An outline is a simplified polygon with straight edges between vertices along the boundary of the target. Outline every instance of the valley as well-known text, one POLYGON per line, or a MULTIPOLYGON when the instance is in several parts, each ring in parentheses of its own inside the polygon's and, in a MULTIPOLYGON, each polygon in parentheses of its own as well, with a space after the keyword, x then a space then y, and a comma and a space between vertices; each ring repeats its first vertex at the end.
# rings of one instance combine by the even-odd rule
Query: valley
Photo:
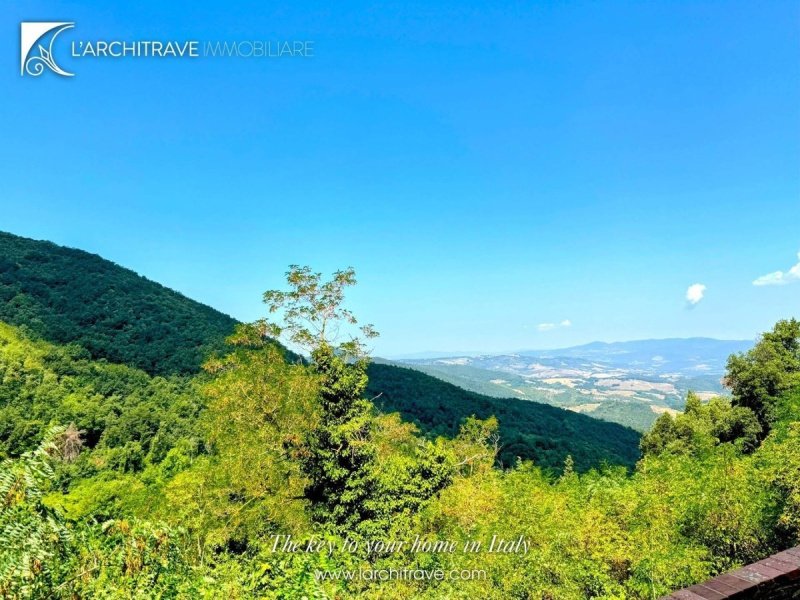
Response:
POLYGON ((608 343, 598 342, 564 349, 523 351, 511 354, 448 357, 400 360, 396 362, 472 391, 494 397, 523 399, 548 404, 628 426, 645 432, 661 414, 682 411, 687 391, 693 391, 703 400, 726 393, 721 383, 728 355, 748 350, 753 342, 741 340, 718 340, 707 338, 689 338, 608 343))

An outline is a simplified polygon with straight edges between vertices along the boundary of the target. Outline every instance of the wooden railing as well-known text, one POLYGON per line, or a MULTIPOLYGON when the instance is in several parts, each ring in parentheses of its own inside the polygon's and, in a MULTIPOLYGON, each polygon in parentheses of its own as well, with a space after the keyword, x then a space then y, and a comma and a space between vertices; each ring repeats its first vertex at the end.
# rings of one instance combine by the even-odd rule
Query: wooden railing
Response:
POLYGON ((744 600, 756 599, 773 600, 793 600, 800 599, 800 546, 774 555, 755 563, 717 577, 710 580, 673 593, 661 600, 725 600, 729 599, 744 600))

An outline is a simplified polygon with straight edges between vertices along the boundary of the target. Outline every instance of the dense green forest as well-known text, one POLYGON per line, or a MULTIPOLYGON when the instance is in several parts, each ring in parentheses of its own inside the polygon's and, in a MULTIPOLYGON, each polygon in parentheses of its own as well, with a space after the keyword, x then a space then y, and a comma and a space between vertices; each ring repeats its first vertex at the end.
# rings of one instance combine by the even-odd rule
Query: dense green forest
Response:
MULTIPOLYGON (((237 321, 209 307, 196 302, 98 256, 48 243, 0 233, 0 321, 21 327, 28 335, 61 344, 72 343, 74 357, 101 359, 138 368, 151 375, 172 376, 198 373, 205 358, 227 352, 223 339, 232 333, 237 321)), ((632 467, 639 456, 639 435, 631 430, 533 402, 481 396, 404 369, 373 364, 370 370, 369 394, 379 397, 378 407, 390 412, 399 412, 431 435, 454 436, 465 419, 473 415, 484 418, 494 415, 499 421, 501 439, 500 462, 509 466, 520 456, 547 468, 560 469, 568 454, 574 458, 576 470, 584 471, 605 461, 632 467)), ((2 411, 16 411, 0 433, 0 444, 8 448, 29 449, 31 440, 39 439, 51 415, 28 414, 24 399, 0 408, 2 411), (26 437, 26 444, 16 444, 20 436, 26 437)), ((77 426, 87 430, 90 443, 100 437, 96 427, 80 421, 77 426)), ((95 379, 107 388, 110 376, 100 372, 95 379)), ((291 362, 300 358, 281 347, 291 362)), ((108 410, 112 403, 104 400, 100 403, 108 410)), ((94 371, 103 370, 102 365, 93 365, 94 371)))
MULTIPOLYGON (((437 427, 434 414, 403 408, 420 426, 387 412, 415 400, 412 382, 401 369, 379 386, 369 380, 382 367, 369 364, 364 341, 375 333, 346 310, 345 291, 356 282, 352 270, 339 271, 328 281, 307 268, 292 267, 285 288, 264 294, 269 319, 235 327, 222 351, 210 353, 199 374, 165 374, 101 360, 79 344, 55 345, 23 322, 0 327, 0 596, 14 598, 328 598, 649 599, 800 543, 800 321, 780 321, 747 353, 731 356, 725 380, 732 397, 702 402, 690 393, 683 415, 663 415, 641 440, 642 457, 633 469, 609 461, 580 473, 574 456, 566 455, 559 473, 534 459, 497 463, 508 433, 493 415, 479 411, 481 400, 441 386, 434 393, 445 424, 437 427), (277 337, 303 348, 308 360, 291 360, 272 340, 277 337), (476 413, 461 419, 444 404, 449 397, 476 413), (352 333, 343 343, 329 335, 340 327, 352 333)), ((524 432, 525 416, 511 411, 498 416, 516 421, 524 432)), ((421 386, 444 385, 424 379, 421 386)))
POLYGON ((6 324, 0 324, 0 456, 17 456, 38 446, 52 424, 73 424, 81 433, 81 447, 103 450, 105 458, 127 470, 140 470, 146 460, 160 462, 179 439, 190 439, 204 403, 196 391, 197 382, 187 378, 152 376, 136 368, 91 360, 86 351, 76 346, 56 346, 46 342, 29 340, 21 331, 6 324))
POLYGON ((604 463, 633 467, 640 455, 638 450, 639 434, 632 429, 547 405, 514 399, 497 398, 470 392, 413 369, 372 362, 368 368, 369 382, 367 390, 377 406, 387 412, 399 412, 402 417, 418 426, 422 432, 430 436, 455 436, 466 417, 473 416, 483 419, 493 416, 499 421, 499 433, 502 444, 498 456, 500 464, 511 467, 518 459, 532 460, 540 466, 561 468, 567 456, 571 456, 575 469, 582 472, 604 463))
POLYGON ((134 273, 94 254, 0 232, 0 321, 23 327, 34 334, 59 344, 76 343, 87 350, 93 358, 134 366, 149 373, 165 375, 196 372, 209 353, 222 350, 225 338, 233 330, 235 319, 134 273))

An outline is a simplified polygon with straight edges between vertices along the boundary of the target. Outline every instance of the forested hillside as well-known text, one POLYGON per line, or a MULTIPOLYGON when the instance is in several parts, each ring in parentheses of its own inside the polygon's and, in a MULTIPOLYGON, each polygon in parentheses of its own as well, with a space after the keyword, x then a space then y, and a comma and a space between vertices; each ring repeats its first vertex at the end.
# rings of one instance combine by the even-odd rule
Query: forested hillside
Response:
MULTIPOLYGON (((48 243, 0 233, 0 321, 23 327, 24 331, 59 344, 74 343, 88 351, 86 357, 124 364, 157 375, 193 374, 199 371, 205 357, 228 350, 222 340, 233 332, 236 320, 98 256, 48 243)), ((454 436, 466 418, 496 416, 500 424, 501 448, 499 459, 508 467, 519 457, 532 460, 545 468, 560 469, 570 454, 578 470, 585 471, 604 462, 632 467, 637 459, 639 434, 625 428, 532 402, 509 399, 495 399, 468 392, 426 376, 392 366, 374 365, 370 371, 370 394, 383 393, 378 407, 390 412, 397 411, 431 435, 454 436)), ((31 440, 43 429, 24 424, 31 418, 22 408, 17 419, 10 419, 4 427, 24 428, 31 440)), ((90 429, 92 437, 100 434, 90 429)), ((298 357, 289 353, 291 361, 298 357)))
POLYGON ((232 332, 235 322, 232 318, 98 256, 79 250, 0 232, 0 321, 23 327, 47 340, 61 344, 74 342, 87 349, 92 357, 130 365, 152 374, 196 373, 208 354, 222 349, 224 338, 232 332))
POLYGON ((82 449, 102 449, 105 459, 125 471, 138 471, 147 461, 160 462, 168 451, 181 439, 198 441, 193 435, 203 404, 194 382, 189 378, 153 376, 131 367, 92 360, 86 351, 76 346, 57 346, 47 342, 30 340, 21 331, 0 322, 0 457, 15 456, 34 449, 40 444, 48 428, 55 424, 72 425, 80 434, 82 449))
POLYGON ((378 407, 388 412, 399 412, 403 418, 416 424, 422 432, 432 436, 441 435, 451 437, 456 435, 465 418, 472 415, 482 419, 495 416, 499 423, 499 432, 502 445, 497 456, 502 465, 511 467, 518 459, 531 460, 541 466, 560 469, 568 455, 572 457, 576 470, 585 471, 604 463, 633 467, 640 455, 638 449, 639 434, 632 429, 540 403, 506 398, 496 398, 473 393, 413 369, 372 362, 368 370, 369 380, 367 390, 378 407))
MULTIPOLYGON (((271 290, 263 297, 274 320, 237 326, 226 352, 208 360, 201 375, 160 377, 129 366, 96 361, 79 345, 60 347, 5 324, 0 330, 0 597, 18 599, 135 598, 318 598, 391 600, 453 598, 585 600, 589 598, 649 600, 800 542, 800 321, 779 321, 749 352, 729 357, 726 378, 732 397, 703 401, 689 394, 684 415, 663 415, 641 441, 643 456, 634 469, 607 465, 579 474, 570 456, 559 474, 526 459, 498 469, 501 440, 496 418, 465 418, 453 437, 426 438, 396 415, 379 412, 368 396, 369 366, 364 340, 375 332, 369 325, 345 342, 333 342, 326 332, 358 324, 344 305, 344 289, 356 283, 353 271, 338 271, 329 282, 306 268, 293 268, 287 276, 288 290, 271 290), (267 334, 277 335, 306 349, 308 361, 290 362, 267 334), (405 578, 362 575, 392 571, 412 574, 405 578)), ((409 402, 412 380, 383 384, 385 401, 409 402)), ((448 398, 455 389, 438 388, 435 393, 448 398)))

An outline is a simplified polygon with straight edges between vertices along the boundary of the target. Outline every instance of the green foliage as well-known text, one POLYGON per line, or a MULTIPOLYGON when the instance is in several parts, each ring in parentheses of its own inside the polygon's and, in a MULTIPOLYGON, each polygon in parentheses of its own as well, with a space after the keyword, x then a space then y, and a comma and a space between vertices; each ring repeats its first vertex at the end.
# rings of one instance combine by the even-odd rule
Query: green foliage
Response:
POLYGON ((56 591, 61 598, 160 598, 202 597, 209 586, 207 581, 200 577, 185 559, 180 545, 181 531, 137 521, 111 520, 100 524, 83 527, 74 536, 74 546, 66 568, 74 575, 63 582, 56 591))
POLYGON ((651 430, 642 437, 641 447, 643 454, 659 454, 666 451, 677 453, 705 453, 716 444, 733 443, 742 451, 749 452, 756 448, 763 429, 752 409, 741 406, 732 406, 728 400, 722 397, 712 398, 705 406, 694 393, 689 392, 684 412, 674 417, 668 413, 663 414, 656 422, 651 430))
POLYGON ((757 466, 764 472, 765 477, 776 490, 783 501, 778 519, 777 530, 780 535, 785 536, 785 545, 800 542, 800 454, 797 450, 800 445, 800 386, 783 396, 777 404, 774 427, 770 435, 763 442, 757 466))
POLYGON ((60 344, 75 343, 88 350, 92 357, 130 365, 152 374, 183 374, 197 372, 204 358, 214 352, 223 351, 223 339, 231 333, 235 324, 234 319, 93 254, 0 232, 0 321, 24 327, 33 334, 60 344))
MULTIPOLYGON (((81 351, 73 347, 57 347, 41 341, 31 341, 6 324, 0 324, 0 455, 18 455, 37 446, 50 424, 73 424, 83 446, 97 451, 93 455, 97 464, 106 464, 124 471, 139 471, 147 464, 160 462, 172 446, 182 439, 197 440, 194 427, 202 407, 202 400, 195 390, 195 383, 185 378, 152 377, 141 371, 125 366, 92 361, 81 351)), ((80 460, 69 468, 75 470, 90 468, 86 460, 80 460)))
POLYGON ((215 376, 202 389, 209 400, 208 409, 202 419, 202 428, 212 449, 210 461, 198 463, 190 470, 177 476, 168 486, 168 495, 181 507, 180 514, 192 519, 195 528, 212 545, 225 545, 231 540, 253 539, 274 527, 294 529, 307 522, 302 498, 306 480, 301 468, 298 447, 304 435, 319 423, 321 411, 316 401, 317 381, 303 364, 287 364, 276 346, 262 343, 242 330, 238 333, 236 350, 221 360, 208 363, 205 368, 215 376))
POLYGON ((793 319, 779 321, 771 331, 764 333, 758 343, 749 352, 730 356, 728 363, 728 369, 725 383, 732 390, 735 405, 749 408, 755 413, 766 433, 775 417, 776 402, 781 395, 800 384, 800 321, 793 319))
POLYGON ((320 522, 332 524, 342 531, 352 531, 374 516, 369 509, 370 498, 375 495, 375 483, 372 477, 377 450, 372 440, 372 404, 362 396, 367 380, 364 362, 349 363, 335 354, 331 346, 324 344, 314 349, 313 356, 314 371, 320 375, 320 400, 322 415, 320 424, 308 433, 304 445, 307 450, 301 457, 302 468, 310 480, 304 493, 311 502, 312 515, 320 522))
MULTIPOLYGON (((289 340, 311 351, 311 370, 317 379, 320 413, 320 420, 304 437, 299 448, 299 462, 308 480, 305 490, 313 519, 338 531, 375 534, 388 531, 395 511, 411 512, 449 480, 446 456, 429 452, 419 461, 395 462, 395 471, 391 478, 381 478, 377 467, 378 447, 375 437, 376 421, 373 404, 363 396, 368 382, 366 349, 363 340, 351 334, 345 342, 338 341, 343 328, 357 326, 355 315, 343 306, 345 288, 356 283, 354 270, 337 271, 330 281, 323 282, 320 273, 313 273, 309 267, 292 266, 287 274, 288 291, 271 290, 263 295, 271 314, 283 309, 282 325, 264 323, 272 334, 288 333, 289 340)), ((378 335, 372 326, 366 325, 357 330, 367 339, 378 335)))
POLYGON ((54 581, 59 573, 55 565, 66 552, 70 536, 59 513, 45 505, 43 501, 44 492, 54 479, 53 457, 60 452, 54 440, 63 430, 51 429, 47 438, 37 449, 23 454, 18 460, 5 459, 0 465, 0 596, 5 598, 28 597, 45 597, 54 586, 54 581))
MULTIPOLYGON (((351 311, 343 307, 345 288, 356 284, 355 271, 351 268, 335 272, 330 280, 323 282, 321 273, 315 273, 307 266, 291 265, 286 275, 289 291, 271 290, 264 293, 263 299, 271 314, 283 310, 282 323, 269 323, 267 330, 277 338, 283 333, 287 334, 290 342, 308 350, 312 350, 326 344, 335 346, 337 353, 358 359, 367 355, 364 343, 359 337, 351 335, 346 341, 338 341, 342 327, 354 328, 358 322, 351 311)), ((365 340, 379 336, 372 325, 364 325, 356 329, 365 340)))

